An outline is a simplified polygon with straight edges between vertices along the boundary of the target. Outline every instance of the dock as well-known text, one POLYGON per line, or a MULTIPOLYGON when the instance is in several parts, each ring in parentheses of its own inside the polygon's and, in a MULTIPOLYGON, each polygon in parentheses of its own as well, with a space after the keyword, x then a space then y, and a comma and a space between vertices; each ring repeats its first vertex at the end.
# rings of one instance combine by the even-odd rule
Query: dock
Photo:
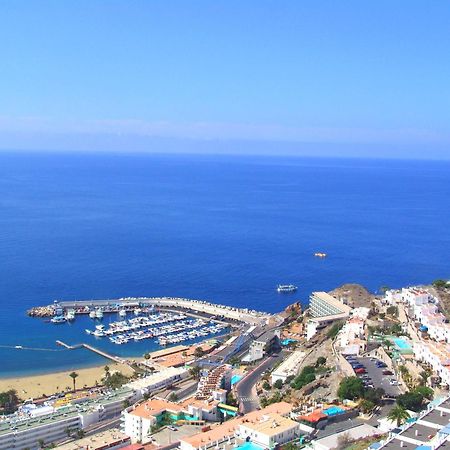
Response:
POLYGON ((119 364, 128 364, 127 360, 108 353, 104 351, 92 346, 88 344, 83 343, 74 345, 70 345, 57 339, 56 344, 70 350, 74 350, 77 349, 84 348, 95 353, 100 355, 110 360, 119 364))

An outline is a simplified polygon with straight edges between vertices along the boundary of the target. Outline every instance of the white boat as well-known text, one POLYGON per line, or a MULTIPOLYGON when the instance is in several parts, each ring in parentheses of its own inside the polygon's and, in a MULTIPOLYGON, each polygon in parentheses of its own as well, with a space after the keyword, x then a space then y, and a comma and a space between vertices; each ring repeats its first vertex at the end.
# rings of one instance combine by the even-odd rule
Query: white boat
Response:
POLYGON ((67 311, 66 317, 67 321, 73 321, 75 318, 75 311, 72 309, 71 309, 67 311))
POLYGON ((61 324, 66 322, 66 318, 63 316, 56 316, 51 319, 51 321, 52 323, 57 324, 61 324))
POLYGON ((126 310, 122 309, 120 310, 119 311, 119 316, 122 317, 126 317, 127 313, 126 310))
POLYGON ((277 290, 279 293, 294 292, 298 290, 297 286, 290 284, 286 285, 279 285, 277 286, 277 290))
POLYGON ((100 308, 96 310, 95 314, 95 318, 99 319, 100 321, 103 317, 103 312, 100 308))
POLYGON ((96 317, 96 312, 97 311, 93 310, 89 312, 89 316, 91 319, 95 319, 96 317))

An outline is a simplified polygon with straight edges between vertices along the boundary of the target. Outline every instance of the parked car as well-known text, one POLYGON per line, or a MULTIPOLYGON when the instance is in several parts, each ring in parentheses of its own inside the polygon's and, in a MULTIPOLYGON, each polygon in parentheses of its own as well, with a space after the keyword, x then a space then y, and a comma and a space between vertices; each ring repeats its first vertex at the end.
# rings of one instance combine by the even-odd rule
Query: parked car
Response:
POLYGON ((366 372, 365 368, 357 368, 356 370, 355 368, 355 373, 357 374, 361 374, 366 373, 366 372))
POLYGON ((393 372, 389 370, 383 370, 382 374, 385 375, 393 375, 393 372))

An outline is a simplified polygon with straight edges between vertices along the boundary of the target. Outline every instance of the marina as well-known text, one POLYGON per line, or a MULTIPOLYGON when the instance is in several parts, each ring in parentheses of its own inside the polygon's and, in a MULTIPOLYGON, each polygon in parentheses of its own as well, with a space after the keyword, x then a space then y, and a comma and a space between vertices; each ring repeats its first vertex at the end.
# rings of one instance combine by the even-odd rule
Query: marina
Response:
POLYGON ((229 326, 223 323, 212 323, 202 319, 196 319, 188 318, 187 314, 165 313, 159 313, 148 316, 139 316, 126 320, 114 322, 110 323, 108 327, 102 324, 96 326, 94 330, 86 329, 86 334, 91 334, 97 337, 109 337, 109 340, 115 344, 125 344, 131 341, 140 341, 146 339, 154 339, 161 346, 172 344, 207 336, 211 334, 216 334, 229 326))

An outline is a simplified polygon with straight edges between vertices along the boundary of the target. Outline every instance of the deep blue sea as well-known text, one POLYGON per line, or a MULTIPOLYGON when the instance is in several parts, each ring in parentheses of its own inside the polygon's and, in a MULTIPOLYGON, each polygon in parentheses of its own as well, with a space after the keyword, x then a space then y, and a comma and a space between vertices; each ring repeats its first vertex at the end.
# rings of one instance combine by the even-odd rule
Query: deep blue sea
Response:
POLYGON ((73 325, 55 325, 27 317, 24 312, 31 306, 50 303, 55 299, 89 299, 128 296, 182 296, 275 312, 296 300, 306 303, 311 290, 328 290, 347 282, 361 283, 372 291, 383 285, 398 287, 450 276, 450 163, 443 162, 238 156, 177 156, 114 154, 0 153, 0 345, 18 345, 59 350, 55 351, 17 350, 0 346, 1 376, 69 369, 104 363, 103 359, 85 351, 62 351, 54 344, 57 338, 69 343, 88 342, 122 355, 139 355, 156 347, 148 341, 120 346, 86 335, 83 329, 94 326, 89 318, 77 319, 73 325), (295 295, 279 295, 274 288, 279 283, 295 283, 300 288, 295 295), (315 251, 327 252, 329 257, 323 260, 312 257, 315 251))

